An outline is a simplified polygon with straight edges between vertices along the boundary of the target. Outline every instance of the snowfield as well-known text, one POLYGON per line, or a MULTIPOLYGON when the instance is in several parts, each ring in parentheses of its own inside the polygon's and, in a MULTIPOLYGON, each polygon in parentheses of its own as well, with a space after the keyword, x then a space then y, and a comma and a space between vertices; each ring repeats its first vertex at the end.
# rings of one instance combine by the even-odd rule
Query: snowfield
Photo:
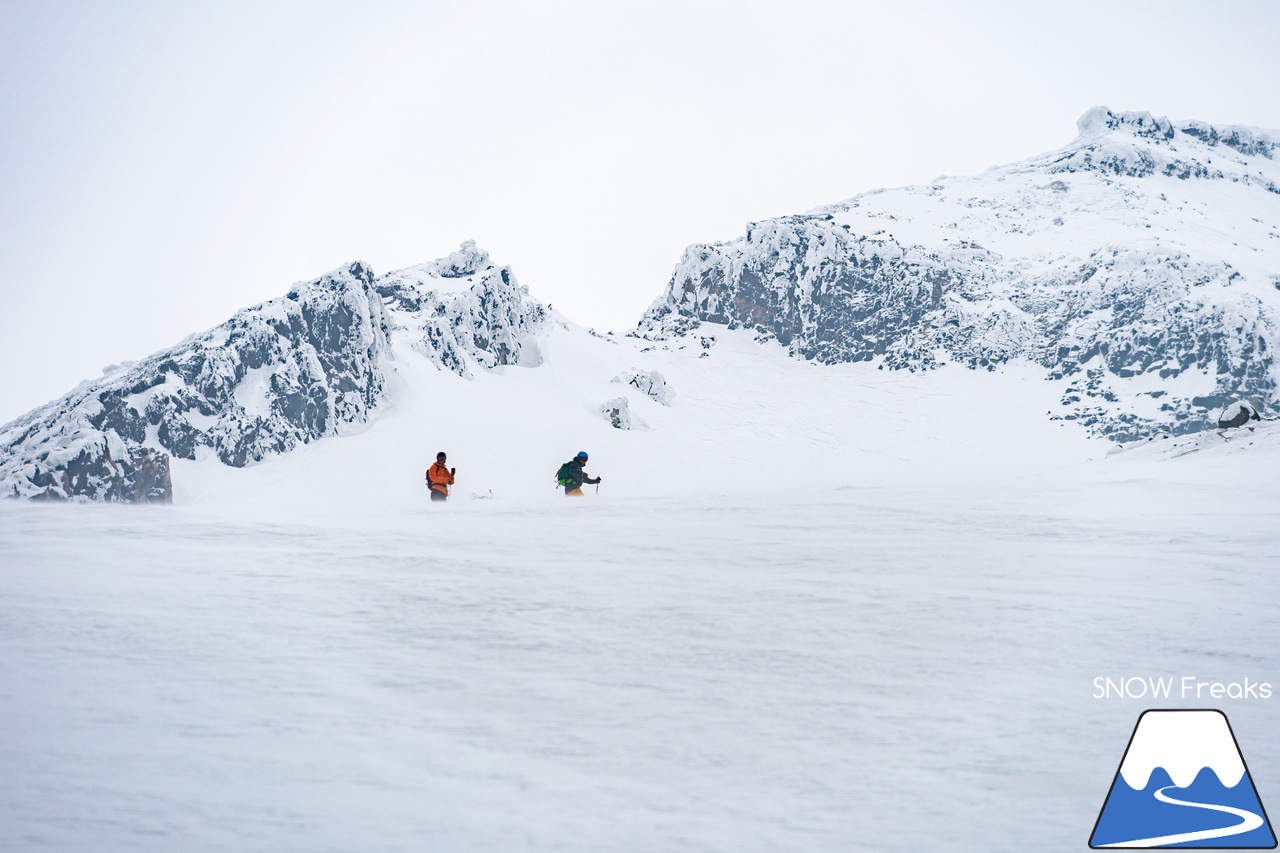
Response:
POLYGON ((134 852, 649 851, 1077 851, 1085 848, 1139 713, 1154 708, 1219 708, 1228 715, 1262 802, 1280 803, 1279 422, 1273 418, 1278 267, 1276 134, 1099 110, 1087 113, 1072 146, 977 176, 867 194, 803 215, 752 223, 738 241, 691 247, 633 337, 602 336, 552 311, 470 240, 446 258, 379 276, 353 262, 138 363, 125 364, 0 428, 0 492, 65 504, 0 501, 0 851, 134 852), (1098 696, 1098 682, 1123 685, 1267 683, 1267 697, 1098 696), (570 500, 553 483, 554 471, 581 449, 603 483, 570 500), (449 503, 429 503, 422 475, 441 449, 458 475, 449 503), (1264 416, 1236 429, 1197 431, 1245 400, 1264 416))
POLYGON ((1084 849, 1138 714, 1147 707, 1221 707, 1229 716, 1264 804, 1280 802, 1279 700, 1093 699, 1095 677, 1156 676, 1280 682, 1276 666, 1280 442, 1149 446, 1108 456, 1109 444, 1042 417, 1054 390, 1032 370, 889 372, 864 364, 817 366, 706 323, 692 339, 660 345, 586 335, 553 315, 540 368, 506 367, 465 380, 404 347, 387 384, 388 402, 359 434, 326 438, 248 468, 174 460, 174 507, 0 505, 0 849, 27 851, 1064 851, 1084 849), (565 499, 550 481, 557 465, 582 448, 604 483, 581 499, 565 499), (439 449, 459 471, 453 500, 431 506, 420 480, 439 449), (674 392, 669 408, 611 379, 631 369, 660 370, 674 392), (599 404, 622 393, 648 429, 615 430, 599 415, 599 404))

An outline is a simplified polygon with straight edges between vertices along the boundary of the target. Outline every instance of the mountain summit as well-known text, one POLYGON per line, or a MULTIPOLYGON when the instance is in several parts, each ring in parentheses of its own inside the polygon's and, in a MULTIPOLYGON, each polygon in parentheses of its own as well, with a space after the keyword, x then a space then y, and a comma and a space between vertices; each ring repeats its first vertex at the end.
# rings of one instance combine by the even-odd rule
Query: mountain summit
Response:
POLYGON ((664 293, 647 311, 636 332, 650 340, 678 336, 709 322, 752 330, 759 338, 777 340, 795 356, 827 363, 875 361, 887 369, 930 370, 947 364, 993 370, 1018 358, 1038 364, 1061 391, 1051 417, 1081 422, 1094 433, 1123 441, 1167 431, 1177 434, 1210 428, 1224 405, 1242 397, 1270 410, 1278 403, 1275 349, 1280 339, 1280 133, 1165 119, 1096 107, 1079 119, 1079 138, 1060 150, 968 177, 943 177, 925 185, 874 191, 808 213, 751 223, 736 241, 690 246, 680 261, 664 293))

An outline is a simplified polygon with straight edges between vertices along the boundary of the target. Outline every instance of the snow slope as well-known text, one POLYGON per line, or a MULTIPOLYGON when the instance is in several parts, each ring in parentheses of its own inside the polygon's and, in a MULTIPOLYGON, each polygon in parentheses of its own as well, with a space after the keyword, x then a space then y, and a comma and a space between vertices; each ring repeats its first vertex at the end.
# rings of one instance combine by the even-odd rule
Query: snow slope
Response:
POLYGON ((1212 457, 1230 456, 1244 454, 1259 455, 1261 464, 1258 474, 1265 475, 1269 471, 1266 460, 1280 447, 1280 421, 1272 419, 1234 428, 1207 431, 1175 437, 1165 433, 1114 448, 1108 453, 1119 456, 1123 453, 1122 462, 1132 459, 1171 459, 1192 454, 1202 454, 1212 457), (1257 453, 1265 448, 1267 453, 1257 453))
POLYGON ((550 476, 563 461, 584 447, 632 494, 721 494, 794 490, 886 476, 900 467, 951 469, 978 461, 984 466, 1006 467, 1077 460, 1102 453, 1080 430, 1042 418, 1055 399, 1033 365, 1014 361, 986 374, 890 373, 869 364, 822 365, 796 360, 776 344, 761 345, 748 332, 707 324, 694 335, 663 342, 597 335, 548 310, 488 255, 470 243, 446 259, 377 277, 359 263, 296 288, 284 298, 242 312, 233 320, 134 366, 124 366, 0 430, 0 483, 11 496, 122 500, 115 460, 167 454, 166 493, 175 500, 354 505, 415 498, 423 470, 441 448, 461 470, 460 495, 554 496, 550 476))
MULTIPOLYGON (((1280 444, 1232 454, 1104 455, 1110 444, 1039 415, 1051 390, 1032 365, 1005 364, 993 371, 894 373, 866 363, 819 366, 720 326, 668 343, 595 336, 548 312, 537 342, 543 364, 454 372, 410 344, 423 338, 407 314, 390 325, 383 403, 355 434, 325 437, 242 469, 210 459, 174 461, 175 505, 142 510, 0 502, 0 730, 0 848, 29 850, 476 851, 1078 850, 1084 844, 1140 706, 1091 699, 1097 675, 1186 673, 1208 680, 1272 678, 1280 495, 1260 472, 1278 468, 1280 444), (572 500, 551 486, 556 466, 584 448, 602 488, 572 500), (450 503, 428 503, 421 474, 440 448, 459 469, 450 503), (599 402, 622 395, 646 429, 617 430, 599 413, 599 402), (674 392, 665 405, 615 378, 658 370, 674 392)), ((1280 772, 1273 705, 1244 702, 1230 711, 1265 800, 1280 772)))
POLYGON ((537 345, 545 361, 537 368, 510 366, 463 379, 409 347, 417 332, 406 328, 392 332, 392 347, 399 355, 387 368, 386 402, 359 434, 318 441, 305 449, 244 469, 180 460, 174 462, 175 501, 201 503, 300 503, 310 507, 408 504, 421 499, 423 473, 440 449, 458 469, 457 499, 484 497, 552 502, 563 499, 552 483, 557 467, 581 449, 592 455, 588 472, 605 476, 600 492, 632 497, 778 495, 941 472, 1051 469, 1104 454, 1108 444, 1089 440, 1080 429, 1043 419, 1051 392, 1030 367, 1013 365, 995 374, 892 374, 864 364, 825 366, 792 360, 780 347, 762 347, 744 333, 706 326, 701 338, 656 345, 631 338, 596 337, 553 314, 537 345), (675 394, 666 406, 616 377, 658 370, 675 394), (622 396, 637 426, 630 430, 615 429, 599 411, 601 403, 622 396))
MULTIPOLYGON (((1064 393, 1039 360, 1013 348, 981 370, 893 370, 886 359, 798 360, 794 342, 710 318, 655 340, 597 335, 542 306, 473 243, 444 259, 375 278, 361 264, 298 287, 327 309, 309 314, 278 300, 6 426, 0 472, 41 489, 29 469, 80 429, 123 435, 91 419, 127 406, 143 433, 126 452, 153 441, 172 453, 172 507, 0 505, 0 850, 543 851, 1081 850, 1143 703, 1092 699, 1097 676, 1192 675, 1208 681, 1275 680, 1280 445, 1270 420, 1223 434, 1154 440, 1118 452, 1079 423, 1047 418, 1064 393), (210 334, 271 344, 223 351, 216 394, 200 396, 184 372, 210 334), (304 402, 352 394, 369 404, 340 419, 292 420, 287 402, 305 387, 304 402), (582 449, 602 484, 571 500, 551 483, 557 466, 582 449), (422 474, 439 449, 459 471, 449 503, 428 502, 422 474), (267 451, 228 465, 217 453, 219 434, 267 451), (323 428, 298 432, 286 453, 269 448, 301 422, 323 428), (200 433, 188 455, 163 437, 200 433)), ((1275 701, 1242 701, 1228 710, 1264 802, 1280 777, 1275 701)))

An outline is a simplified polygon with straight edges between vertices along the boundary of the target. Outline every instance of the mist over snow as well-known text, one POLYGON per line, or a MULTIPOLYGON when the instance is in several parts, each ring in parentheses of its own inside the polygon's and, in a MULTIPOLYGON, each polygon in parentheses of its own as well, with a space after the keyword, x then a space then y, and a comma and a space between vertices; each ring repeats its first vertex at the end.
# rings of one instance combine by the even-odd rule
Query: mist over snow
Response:
POLYGON ((113 363, 136 360, 172 344, 174 331, 209 328, 240 309, 279 296, 282 284, 360 259, 381 273, 419 262, 470 237, 512 265, 540 298, 588 326, 623 333, 651 301, 685 245, 741 235, 744 225, 870 190, 968 174, 1062 144, 1076 117, 1095 103, 1223 124, 1280 127, 1269 41, 1275 10, 1267 0, 1235 0, 1207 15, 1195 4, 1081 0, 1070 13, 1002 0, 955 3, 613 3, 415 3, 393 0, 365 6, 292 0, 253 5, 122 1, 114 4, 12 3, 0 6, 0 125, 3 129, 0 222, 0 365, 0 421, 9 421, 113 363))
MULTIPOLYGON (((1280 504, 1272 479, 1280 444, 1227 455, 1231 443, 1175 458, 1122 454, 1086 463, 1094 443, 1019 406, 1046 387, 1036 375, 975 372, 888 373, 863 365, 813 366, 727 330, 710 345, 634 354, 551 321, 542 366, 462 378, 411 355, 386 376, 387 406, 357 434, 325 437, 247 468, 175 459, 172 507, 0 503, 0 666, 4 670, 0 845, 10 849, 134 851, 221 848, 250 851, 477 849, 774 851, 779 849, 990 850, 993 836, 1012 849, 1071 851, 1084 845, 1142 703, 1094 701, 1090 685, 1101 673, 1170 672, 1217 680, 1271 675, 1280 504), (616 374, 655 365, 678 392, 670 407, 624 390, 651 430, 614 430, 596 409, 616 374), (551 483, 555 467, 581 448, 603 483, 569 499, 551 483), (420 477, 439 449, 459 471, 449 503, 430 505, 420 477), (466 409, 476 420, 450 424, 448 414, 466 409)), ((1232 701, 1227 709, 1265 803, 1280 764, 1272 702, 1232 701)))

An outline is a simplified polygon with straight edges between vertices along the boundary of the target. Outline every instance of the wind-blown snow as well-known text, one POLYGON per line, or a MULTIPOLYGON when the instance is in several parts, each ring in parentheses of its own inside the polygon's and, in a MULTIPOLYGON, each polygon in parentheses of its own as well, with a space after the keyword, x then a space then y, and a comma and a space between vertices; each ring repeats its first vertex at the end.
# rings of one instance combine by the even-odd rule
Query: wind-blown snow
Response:
MULTIPOLYGON (((488 463, 443 442, 459 466, 459 498, 431 506, 409 461, 386 473, 365 448, 346 471, 332 452, 366 437, 327 440, 246 470, 221 469, 274 492, 274 505, 248 491, 144 511, 93 506, 45 507, 0 502, 0 726, 0 849, 94 851, 525 850, 529 851, 696 850, 1069 851, 1082 849, 1142 703, 1092 700, 1092 679, 1102 674, 1188 673, 1207 680, 1269 679, 1276 645, 1277 492, 1235 468, 1192 458, 1107 468, 948 476, 906 461, 878 476, 856 467, 830 472, 816 442, 779 441, 779 455, 759 458, 764 475, 780 466, 796 476, 726 496, 718 475, 732 448, 712 458, 709 443, 689 442, 655 487, 641 489, 617 443, 661 433, 625 433, 597 426, 560 435, 558 460, 585 446, 602 491, 571 500, 550 489, 524 497, 469 500, 488 463), (356 501, 326 509, 307 490, 334 479, 366 485, 356 501), (392 473, 414 488, 411 499, 379 491, 392 473)), ((1240 701, 1229 709, 1265 801, 1280 765, 1272 704, 1240 701)), ((777 411, 762 406, 761 431, 777 428, 777 411)), ((434 452, 440 433, 426 431, 420 444, 434 452)))

